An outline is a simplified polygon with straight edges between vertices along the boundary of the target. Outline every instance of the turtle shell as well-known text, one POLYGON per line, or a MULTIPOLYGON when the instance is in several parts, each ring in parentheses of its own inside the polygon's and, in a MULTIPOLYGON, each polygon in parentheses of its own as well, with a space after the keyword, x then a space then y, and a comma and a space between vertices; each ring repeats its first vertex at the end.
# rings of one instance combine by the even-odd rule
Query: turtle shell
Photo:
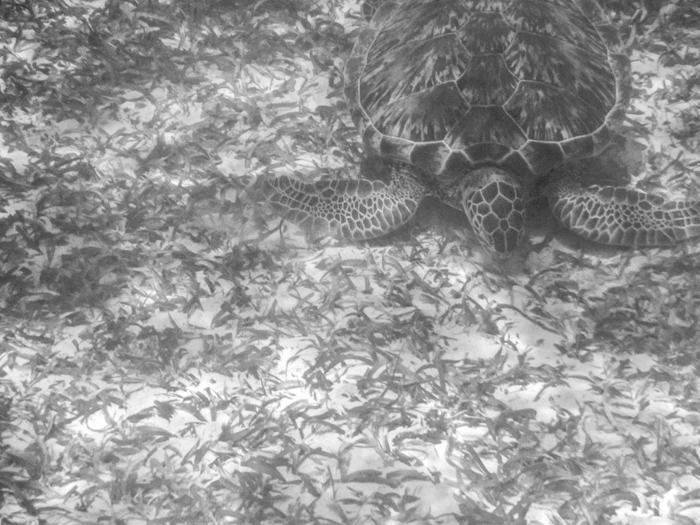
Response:
POLYGON ((346 95, 354 121, 370 153, 410 163, 431 174, 458 179, 478 165, 493 164, 505 167, 526 181, 567 160, 596 155, 610 139, 612 129, 621 117, 630 95, 629 62, 620 49, 617 34, 594 0, 390 0, 382 2, 367 28, 361 31, 346 68, 346 95))

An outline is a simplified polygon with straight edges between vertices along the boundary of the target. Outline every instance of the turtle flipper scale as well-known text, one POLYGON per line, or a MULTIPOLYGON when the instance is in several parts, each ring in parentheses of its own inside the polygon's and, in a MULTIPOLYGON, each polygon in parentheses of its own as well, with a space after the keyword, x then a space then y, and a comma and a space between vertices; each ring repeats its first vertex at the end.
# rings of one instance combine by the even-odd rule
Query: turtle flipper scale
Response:
POLYGON ((426 188, 406 176, 393 177, 389 183, 359 179, 342 179, 305 183, 289 177, 283 176, 266 181, 265 194, 272 205, 289 219, 308 231, 315 237, 327 235, 335 235, 357 240, 366 240, 384 235, 398 228, 409 220, 414 214, 420 202, 426 193, 426 188))
POLYGON ((590 240, 610 245, 627 246, 658 246, 671 245, 700 235, 700 202, 669 201, 657 196, 631 189, 606 186, 595 186, 584 187, 574 182, 565 182, 557 185, 550 196, 550 206, 555 216, 564 226, 590 240))

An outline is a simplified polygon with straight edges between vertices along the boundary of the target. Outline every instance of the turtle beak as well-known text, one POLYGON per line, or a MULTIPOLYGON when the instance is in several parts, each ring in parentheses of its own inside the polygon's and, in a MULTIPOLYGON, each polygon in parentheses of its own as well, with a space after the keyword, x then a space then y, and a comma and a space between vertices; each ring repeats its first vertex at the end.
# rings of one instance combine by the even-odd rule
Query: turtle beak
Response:
POLYGON ((523 197, 523 189, 514 176, 504 170, 494 167, 484 167, 475 170, 468 176, 461 192, 462 206, 473 229, 482 245, 490 252, 502 255, 507 255, 515 251, 524 235, 525 211, 523 197))

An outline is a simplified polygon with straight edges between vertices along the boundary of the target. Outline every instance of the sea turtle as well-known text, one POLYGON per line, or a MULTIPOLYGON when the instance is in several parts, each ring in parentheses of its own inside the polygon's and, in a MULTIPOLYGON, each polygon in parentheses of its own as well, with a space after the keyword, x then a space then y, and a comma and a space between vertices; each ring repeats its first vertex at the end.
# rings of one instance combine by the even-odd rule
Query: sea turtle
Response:
POLYGON ((533 188, 545 187, 552 214, 566 227, 587 239, 611 245, 640 246, 668 245, 700 235, 700 202, 671 201, 629 188, 613 186, 613 180, 593 181, 593 176, 571 177, 565 166, 573 160, 598 156, 609 142, 630 98, 629 60, 620 51, 617 34, 595 0, 384 0, 359 36, 346 66, 345 93, 354 123, 360 131, 369 160, 384 167, 384 180, 340 179, 306 183, 285 176, 266 181, 266 194, 273 205, 294 221, 319 233, 338 233, 354 239, 369 239, 388 233, 410 220, 423 197, 430 194, 464 212, 483 247, 503 255, 514 251, 523 236, 526 205, 533 188))

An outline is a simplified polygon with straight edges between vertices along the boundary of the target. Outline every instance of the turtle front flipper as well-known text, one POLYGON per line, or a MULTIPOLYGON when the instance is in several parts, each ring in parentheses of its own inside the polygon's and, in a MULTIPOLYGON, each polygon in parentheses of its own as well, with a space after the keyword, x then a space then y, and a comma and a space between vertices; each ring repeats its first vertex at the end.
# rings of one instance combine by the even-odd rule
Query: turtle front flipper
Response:
POLYGON ((695 237, 700 236, 700 202, 669 201, 657 196, 631 189, 606 186, 596 186, 584 187, 574 182, 564 182, 555 186, 550 195, 550 206, 556 218, 566 227, 590 240, 610 245, 627 246, 658 246, 669 245, 695 237))
POLYGON ((315 237, 327 235, 337 235, 356 240, 364 240, 378 237, 397 229, 408 221, 414 214, 419 204, 427 192, 426 188, 407 173, 410 168, 394 168, 389 182, 352 179, 325 180, 313 183, 306 183, 284 176, 265 181, 265 194, 273 206, 290 220, 308 231, 315 237))

